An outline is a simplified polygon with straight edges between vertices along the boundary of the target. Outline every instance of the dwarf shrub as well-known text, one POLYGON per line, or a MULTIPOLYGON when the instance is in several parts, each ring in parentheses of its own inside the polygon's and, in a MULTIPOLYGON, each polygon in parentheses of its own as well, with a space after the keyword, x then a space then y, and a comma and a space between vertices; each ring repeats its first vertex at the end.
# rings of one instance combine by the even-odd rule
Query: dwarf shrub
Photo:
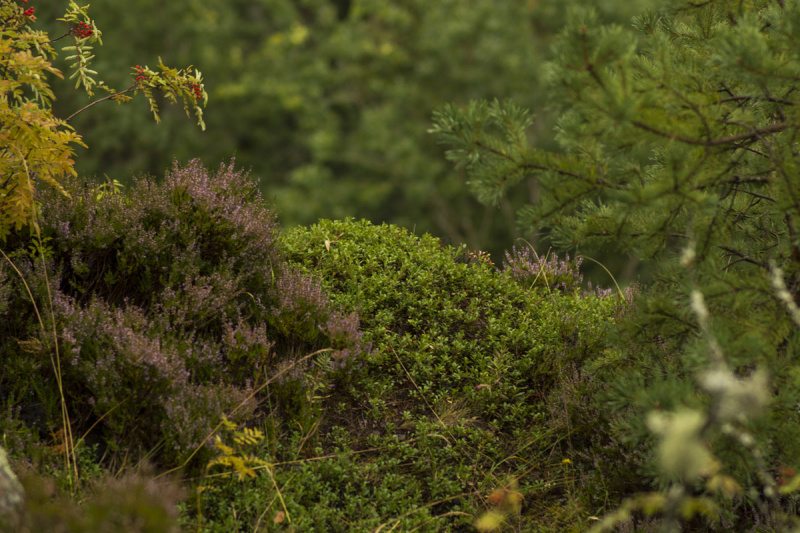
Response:
MULTIPOLYGON (((437 239, 429 236, 418 237, 397 226, 374 226, 366 222, 339 222, 323 221, 313 227, 293 229, 284 236, 288 259, 321 276, 322 284, 345 310, 359 313, 366 337, 376 349, 361 375, 369 374, 380 381, 363 392, 375 397, 385 396, 378 390, 405 389, 411 398, 426 394, 433 403, 453 395, 467 397, 473 404, 498 408, 488 418, 500 424, 507 410, 531 411, 524 402, 503 407, 503 398, 510 399, 517 392, 508 375, 504 376, 503 385, 493 384, 500 377, 489 374, 490 365, 504 359, 516 359, 516 377, 531 382, 548 379, 548 344, 556 343, 556 330, 540 331, 536 322, 542 310, 531 297, 519 292, 513 283, 497 276, 486 266, 456 263, 454 250, 441 247, 437 239), (492 384, 491 391, 474 387, 492 384), (410 381, 409 375, 417 381, 418 391, 410 381), (487 402, 487 396, 496 400, 487 402)), ((373 417, 386 415, 386 406, 373 411, 373 417)))
MULTIPOLYGON (((432 389, 434 401, 453 393, 465 395, 479 404, 487 405, 487 398, 513 397, 521 386, 547 385, 555 372, 567 339, 571 350, 581 343, 592 344, 596 339, 580 338, 581 331, 610 322, 615 302, 591 298, 584 304, 573 298, 559 298, 538 285, 529 291, 521 291, 512 276, 498 275, 487 263, 465 264, 455 261, 461 251, 441 246, 437 238, 426 235, 420 237, 396 226, 374 226, 367 222, 323 222, 309 228, 295 228, 283 236, 288 259, 319 275, 334 301, 347 311, 359 312, 365 337, 377 348, 366 364, 384 376, 393 376, 398 383, 408 378, 397 359, 419 383, 421 390, 432 389)), ((404 386, 412 396, 417 394, 410 383, 404 386)), ((514 409, 524 409, 519 403, 514 409)))
MULTIPOLYGON (((55 320, 61 353, 60 370, 73 415, 84 430, 96 422, 107 444, 116 449, 156 450, 160 461, 177 462, 202 443, 225 412, 237 423, 252 417, 261 398, 252 392, 287 369, 271 390, 272 413, 289 412, 311 424, 314 414, 303 401, 302 382, 310 376, 350 368, 350 361, 369 349, 361 340, 357 318, 332 306, 319 284, 283 261, 277 240, 275 216, 246 174, 235 170, 232 163, 212 174, 195 160, 182 168, 177 163, 162 182, 143 176, 128 191, 116 192, 89 181, 73 179, 64 182, 71 199, 55 191, 42 192, 42 230, 54 312, 44 320, 55 320), (322 347, 332 350, 324 362, 311 359, 297 365, 299 358, 322 347)), ((5 399, 13 399, 26 410, 41 402, 46 410, 41 429, 53 427, 57 389, 50 360, 53 341, 40 337, 33 308, 20 278, 3 269, 6 280, 0 298, 9 301, 1 326, 0 353, 7 371, 0 379, 5 399)), ((47 293, 42 263, 33 261, 30 238, 20 232, 9 237, 10 254, 40 305, 47 293)))
MULTIPOLYGON (((527 290, 486 263, 460 263, 460 250, 444 247, 433 236, 418 236, 401 227, 349 220, 321 221, 314 226, 293 228, 280 236, 288 261, 315 276, 342 313, 358 313, 364 338, 374 349, 352 373, 332 390, 318 431, 322 436, 311 457, 298 453, 308 435, 288 428, 257 454, 272 464, 269 474, 260 469, 257 478, 245 483, 215 478, 207 482, 216 489, 202 492, 202 520, 187 506, 185 520, 207 531, 251 531, 258 525, 265 530, 328 531, 391 529, 430 531, 471 530, 473 518, 485 511, 485 498, 504 480, 518 478, 518 491, 538 506, 561 499, 563 472, 560 443, 569 428, 548 425, 548 397, 562 375, 603 349, 603 334, 619 306, 618 299, 564 294, 537 286, 527 290), (276 482, 289 513, 282 516, 276 482), (262 502, 274 502, 265 510, 262 502)), ((530 526, 542 512, 529 506, 523 519, 530 526)))

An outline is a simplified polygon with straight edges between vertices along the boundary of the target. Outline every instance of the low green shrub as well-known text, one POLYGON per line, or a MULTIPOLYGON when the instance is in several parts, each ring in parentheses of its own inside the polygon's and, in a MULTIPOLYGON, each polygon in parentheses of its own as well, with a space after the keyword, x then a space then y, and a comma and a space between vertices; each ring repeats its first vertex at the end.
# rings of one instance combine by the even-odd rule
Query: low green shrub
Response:
POLYGON ((557 531, 575 517, 561 508, 569 496, 568 425, 551 414, 550 395, 558 390, 559 379, 603 350, 603 334, 621 305, 616 297, 550 290, 544 285, 528 288, 484 262, 463 261, 464 251, 441 246, 437 239, 394 226, 349 220, 290 229, 280 237, 288 261, 317 279, 341 312, 359 314, 364 341, 371 344, 374 350, 322 400, 325 410, 316 431, 319 445, 311 450, 303 446, 310 433, 286 428, 280 437, 241 452, 265 459, 271 466, 257 470, 255 479, 206 478, 199 502, 202 515, 188 502, 183 510, 185 523, 209 531, 278 531, 291 526, 296 531, 373 531, 377 529, 431 531, 474 531, 473 523, 486 510, 502 503, 489 497, 501 486, 523 496, 520 516, 506 518, 521 530, 539 530, 546 521, 557 531))
MULTIPOLYGON (((324 221, 309 228, 295 228, 283 236, 288 260, 301 265, 307 273, 319 276, 332 301, 346 312, 358 312, 365 338, 375 349, 355 379, 369 375, 369 384, 358 388, 359 397, 375 399, 389 393, 417 400, 423 394, 431 404, 456 398, 467 403, 483 422, 501 431, 505 420, 517 421, 536 412, 533 391, 550 389, 563 364, 570 358, 585 358, 595 350, 603 337, 594 334, 612 321, 616 299, 571 294, 566 298, 545 289, 523 291, 511 276, 498 275, 488 264, 457 262, 460 251, 442 247, 437 239, 427 235, 419 237, 399 227, 351 221, 338 222, 324 221)), ((371 415, 378 420, 388 414, 378 407, 371 415)), ((418 412, 430 411, 422 404, 417 407, 418 412)))

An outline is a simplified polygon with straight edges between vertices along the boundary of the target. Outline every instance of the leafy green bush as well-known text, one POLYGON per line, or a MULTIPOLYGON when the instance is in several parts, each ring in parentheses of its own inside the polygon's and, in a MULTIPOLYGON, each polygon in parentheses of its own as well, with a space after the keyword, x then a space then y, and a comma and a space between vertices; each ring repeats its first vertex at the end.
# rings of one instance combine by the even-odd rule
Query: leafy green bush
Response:
POLYGON ((549 291, 543 286, 529 290, 485 263, 465 261, 463 251, 443 246, 433 236, 417 236, 400 227, 348 220, 289 230, 280 237, 288 260, 319 280, 336 307, 360 315, 364 341, 372 344, 373 352, 361 359, 358 368, 329 392, 320 426, 309 433, 288 428, 241 453, 265 459, 270 465, 257 471, 256 479, 241 481, 209 476, 200 497, 201 516, 187 503, 185 524, 201 524, 205 531, 251 531, 257 524, 266 531, 278 531, 289 523, 299 531, 335 531, 388 529, 430 531, 471 530, 473 521, 487 507, 486 495, 503 485, 512 486, 530 502, 515 519, 531 528, 547 514, 555 531, 574 517, 557 509, 566 496, 562 458, 569 451, 563 440, 569 427, 549 423, 548 397, 562 375, 603 348, 603 334, 619 306, 618 299, 549 291), (303 444, 311 438, 319 444, 311 449, 303 444))
POLYGON ((535 407, 527 402, 510 402, 524 390, 551 385, 561 354, 554 348, 573 338, 573 321, 564 319, 580 305, 574 300, 548 297, 546 291, 521 291, 513 280, 498 276, 490 266, 483 264, 460 264, 453 249, 443 248, 437 239, 427 235, 416 237, 407 230, 394 226, 374 226, 366 221, 322 222, 311 227, 292 229, 283 238, 288 260, 296 262, 318 276, 336 304, 359 314, 365 337, 376 349, 359 376, 370 375, 371 384, 358 390, 363 397, 370 396, 376 408, 372 415, 378 419, 388 413, 376 400, 387 390, 405 389, 410 400, 425 395, 433 404, 453 395, 469 403, 484 421, 501 430, 504 421, 534 415, 535 407))

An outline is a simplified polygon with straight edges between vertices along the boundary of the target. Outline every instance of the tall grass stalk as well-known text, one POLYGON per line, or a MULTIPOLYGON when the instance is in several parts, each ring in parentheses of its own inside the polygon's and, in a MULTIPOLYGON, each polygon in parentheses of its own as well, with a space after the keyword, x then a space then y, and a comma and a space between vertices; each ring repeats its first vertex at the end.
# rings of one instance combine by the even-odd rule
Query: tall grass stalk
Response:
MULTIPOLYGON (((75 447, 68 410, 64 394, 58 345, 58 338, 56 330, 55 319, 50 288, 43 242, 41 236, 40 228, 34 217, 31 225, 35 230, 39 253, 41 258, 48 298, 48 308, 50 312, 52 327, 52 335, 54 346, 55 358, 51 352, 50 356, 59 392, 63 430, 65 470, 69 473, 68 478, 71 491, 79 479, 79 475, 75 453, 75 447)), ((38 320, 43 338, 48 334, 32 293, 23 275, 11 259, 1 249, 0 251, 3 256, 19 276, 30 298, 38 320)))

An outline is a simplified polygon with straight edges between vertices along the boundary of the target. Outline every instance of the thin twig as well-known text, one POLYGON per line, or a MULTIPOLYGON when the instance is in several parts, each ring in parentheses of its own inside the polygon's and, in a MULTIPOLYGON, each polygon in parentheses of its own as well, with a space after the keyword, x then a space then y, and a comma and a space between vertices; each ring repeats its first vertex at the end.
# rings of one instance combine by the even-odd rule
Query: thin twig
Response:
POLYGON ((92 102, 84 107, 75 112, 66 119, 65 118, 66 123, 78 114, 99 103, 111 99, 113 99, 119 96, 135 90, 137 90, 137 85, 134 84, 129 88, 121 92, 115 93, 92 102))

